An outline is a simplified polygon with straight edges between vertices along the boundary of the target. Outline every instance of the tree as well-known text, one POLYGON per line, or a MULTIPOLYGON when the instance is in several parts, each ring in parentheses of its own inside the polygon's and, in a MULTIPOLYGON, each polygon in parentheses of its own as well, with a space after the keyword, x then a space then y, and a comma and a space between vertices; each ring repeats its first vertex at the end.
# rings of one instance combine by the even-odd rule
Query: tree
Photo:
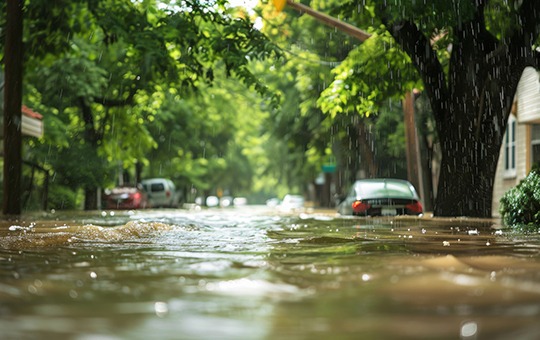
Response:
MULTIPOLYGON (((283 63, 276 63, 266 68, 265 80, 270 87, 280 92, 284 102, 279 111, 273 113, 268 129, 281 138, 277 141, 289 141, 288 155, 294 156, 284 162, 289 166, 297 161, 304 170, 298 177, 308 181, 320 174, 322 164, 334 159, 337 163, 335 181, 337 194, 348 191, 351 184, 361 172, 366 176, 386 176, 403 177, 403 142, 404 137, 398 96, 402 95, 404 86, 390 79, 381 83, 386 86, 385 92, 381 89, 376 97, 369 98, 374 102, 361 108, 342 109, 344 96, 339 93, 340 88, 365 89, 381 75, 379 70, 395 59, 399 49, 385 53, 383 44, 391 44, 392 37, 370 41, 361 46, 370 46, 369 53, 352 51, 358 43, 357 39, 320 23, 309 16, 295 11, 287 11, 287 15, 276 15, 274 8, 268 8, 262 15, 270 20, 263 30, 286 51, 283 63), (360 57, 367 63, 377 61, 376 67, 365 81, 353 84, 342 80, 342 74, 347 76, 351 68, 359 63, 360 57), (316 100, 322 93, 327 99, 318 106, 316 100), (338 79, 332 86, 324 91, 334 77, 338 79), (393 102, 388 100, 388 96, 394 96, 393 102), (357 113, 359 109, 363 114, 364 118, 357 113), (329 114, 323 115, 321 109, 329 114), (380 44, 374 48, 373 43, 380 44), (330 73, 334 67, 334 75, 330 73)), ((326 11, 335 6, 336 1, 311 1, 310 6, 326 11)), ((409 70, 402 73, 413 79, 406 85, 411 88, 416 84, 417 73, 411 66, 409 70)), ((287 170, 286 165, 277 170, 287 170)))
POLYGON ((258 138, 262 114, 255 103, 262 100, 258 94, 231 78, 226 78, 224 68, 214 68, 214 80, 212 85, 200 85, 197 92, 185 98, 172 94, 164 94, 164 99, 154 119, 145 124, 157 143, 157 148, 148 155, 149 164, 144 171, 145 175, 150 177, 165 176, 173 180, 186 196, 196 190, 200 193, 215 193, 217 189, 227 190, 232 193, 245 192, 251 186, 255 164, 246 153, 253 153, 262 143, 258 138))
POLYGON ((9 18, 6 23, 5 60, 6 65, 5 88, 4 120, 3 132, 5 160, 4 161, 4 188, 3 213, 15 215, 21 213, 21 200, 19 195, 21 188, 22 153, 21 120, 21 110, 23 66, 22 62, 23 54, 23 45, 22 34, 23 24, 22 11, 23 1, 12 0, 6 5, 9 18))
MULTIPOLYGON (((370 105, 379 105, 379 99, 394 91, 396 86, 387 87, 389 82, 400 83, 402 93, 411 88, 410 82, 403 82, 403 70, 408 70, 407 64, 414 66, 431 106, 442 153, 441 167, 434 213, 438 216, 457 216, 490 217, 494 177, 500 149, 517 84, 525 66, 538 66, 538 54, 536 48, 540 27, 537 23, 540 12, 540 2, 532 0, 515 1, 479 0, 445 2, 433 0, 421 1, 359 1, 347 2, 337 12, 360 27, 368 26, 373 35, 366 43, 373 44, 392 36, 396 44, 387 44, 383 51, 387 53, 398 47, 406 56, 389 59, 387 65, 372 63, 374 67, 358 64, 350 57, 350 74, 340 74, 331 86, 335 97, 327 93, 320 103, 329 113, 356 109, 362 114, 368 111, 370 105), (380 72, 376 81, 373 72, 380 72), (342 86, 343 82, 352 86, 342 86)), ((362 44, 358 50, 367 48, 362 44)), ((356 51, 350 56, 359 56, 356 51)), ((363 63, 366 58, 358 58, 363 63)), ((378 51, 370 48, 371 53, 378 51)))
MULTIPOLYGON (((228 76, 236 78, 253 87, 261 94, 267 90, 248 70, 249 61, 279 54, 259 31, 255 30, 249 18, 239 15, 227 7, 227 1, 185 1, 180 5, 166 1, 93 0, 55 1, 32 0, 25 3, 25 23, 33 29, 25 31, 26 48, 30 51, 25 61, 31 71, 25 77, 32 82, 25 87, 34 93, 32 97, 52 115, 50 119, 55 125, 67 128, 66 139, 56 135, 49 140, 58 150, 57 155, 81 155, 75 149, 85 153, 92 162, 90 176, 76 176, 77 162, 56 163, 56 170, 64 170, 64 182, 71 185, 83 187, 86 193, 86 209, 96 208, 95 202, 96 188, 105 183, 110 164, 119 162, 126 168, 140 161, 145 162, 145 155, 156 144, 145 125, 158 114, 163 93, 174 92, 181 96, 189 95, 190 91, 214 81, 214 68, 224 66, 228 76)), ((0 15, 0 22, 6 19, 0 15)))

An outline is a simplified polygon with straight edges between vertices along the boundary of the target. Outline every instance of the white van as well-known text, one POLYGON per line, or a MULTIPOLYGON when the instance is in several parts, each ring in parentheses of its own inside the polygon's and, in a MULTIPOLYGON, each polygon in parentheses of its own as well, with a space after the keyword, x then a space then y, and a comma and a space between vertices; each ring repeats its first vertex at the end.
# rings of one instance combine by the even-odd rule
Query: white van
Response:
POLYGON ((148 200, 151 207, 174 207, 178 205, 178 198, 174 184, 171 180, 163 178, 144 179, 141 183, 148 196, 148 200))

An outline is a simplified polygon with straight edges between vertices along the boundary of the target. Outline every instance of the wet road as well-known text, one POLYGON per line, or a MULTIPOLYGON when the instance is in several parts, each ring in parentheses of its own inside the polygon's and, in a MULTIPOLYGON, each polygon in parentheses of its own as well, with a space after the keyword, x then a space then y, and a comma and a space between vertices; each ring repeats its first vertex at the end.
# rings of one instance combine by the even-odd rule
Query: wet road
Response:
POLYGON ((357 218, 336 216, 333 212, 283 213, 263 207, 239 208, 194 211, 178 210, 78 213, 26 217, 20 221, 4 221, 0 233, 0 317, 1 339, 283 339, 460 339, 536 339, 540 336, 540 235, 504 230, 497 222, 465 219, 391 218, 357 218))

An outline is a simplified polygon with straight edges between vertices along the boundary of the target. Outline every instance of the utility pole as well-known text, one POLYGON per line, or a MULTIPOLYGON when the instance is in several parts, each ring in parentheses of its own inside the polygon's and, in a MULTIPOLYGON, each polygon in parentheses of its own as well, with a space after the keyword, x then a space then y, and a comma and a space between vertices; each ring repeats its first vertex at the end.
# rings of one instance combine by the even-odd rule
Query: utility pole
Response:
POLYGON ((421 170, 420 162, 418 140, 416 131, 414 101, 415 99, 413 91, 409 91, 405 94, 405 98, 403 101, 403 106, 405 129, 406 150, 407 168, 408 178, 409 180, 420 194, 424 196, 423 183, 420 176, 420 168, 421 170))
POLYGON ((4 59, 5 61, 5 86, 4 91, 3 150, 4 154, 3 175, 3 214, 8 215, 19 215, 21 212, 21 188, 22 166, 22 119, 21 115, 22 97, 23 55, 23 43, 22 39, 23 31, 23 0, 7 0, 6 34, 4 59))
POLYGON ((277 10, 280 11, 285 7, 285 3, 290 7, 307 14, 322 22, 327 25, 331 27, 336 28, 345 33, 356 38, 361 41, 364 41, 372 35, 354 26, 344 22, 325 14, 312 9, 309 7, 300 3, 298 3, 292 0, 274 0, 274 4, 277 10))

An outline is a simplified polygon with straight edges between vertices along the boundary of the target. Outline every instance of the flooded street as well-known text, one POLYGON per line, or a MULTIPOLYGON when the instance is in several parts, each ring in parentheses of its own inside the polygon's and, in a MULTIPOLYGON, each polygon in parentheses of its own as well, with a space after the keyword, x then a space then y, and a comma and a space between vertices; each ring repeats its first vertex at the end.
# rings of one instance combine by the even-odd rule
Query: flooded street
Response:
POLYGON ((0 325, 3 339, 149 339, 359 339, 427 338, 448 339, 534 339, 540 336, 540 235, 519 233, 500 228, 499 222, 464 219, 435 220, 426 218, 354 218, 319 212, 296 214, 277 213, 265 207, 249 207, 195 211, 164 210, 67 215, 35 216, 16 222, 3 222, 0 234, 0 325))

